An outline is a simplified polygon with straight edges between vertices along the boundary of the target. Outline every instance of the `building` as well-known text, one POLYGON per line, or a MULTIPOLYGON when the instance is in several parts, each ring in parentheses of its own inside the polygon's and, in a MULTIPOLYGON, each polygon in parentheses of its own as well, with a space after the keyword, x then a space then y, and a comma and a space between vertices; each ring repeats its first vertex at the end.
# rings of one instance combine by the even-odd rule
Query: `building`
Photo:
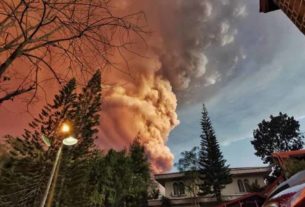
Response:
MULTIPOLYGON (((263 187, 265 186, 264 177, 270 173, 270 169, 267 167, 247 167, 245 168, 231 168, 231 172, 233 181, 232 183, 227 185, 222 191, 222 197, 224 201, 228 201, 236 199, 244 196, 249 193, 252 184, 256 182, 259 186, 263 187)), ((186 177, 184 173, 169 173, 167 174, 159 174, 154 176, 156 180, 164 189, 164 196, 170 200, 171 206, 188 207, 194 207, 194 199, 192 193, 188 192, 185 186, 189 184, 190 180, 186 177)), ((197 200, 206 207, 215 206, 215 198, 211 196, 199 196, 197 200)), ((149 206, 154 207, 160 207, 162 202, 160 198, 156 200, 149 200, 149 206)))
POLYGON ((301 0, 260 0, 260 12, 266 13, 269 12, 280 9, 287 15, 290 19, 300 30, 304 35, 305 33, 305 1, 301 0))

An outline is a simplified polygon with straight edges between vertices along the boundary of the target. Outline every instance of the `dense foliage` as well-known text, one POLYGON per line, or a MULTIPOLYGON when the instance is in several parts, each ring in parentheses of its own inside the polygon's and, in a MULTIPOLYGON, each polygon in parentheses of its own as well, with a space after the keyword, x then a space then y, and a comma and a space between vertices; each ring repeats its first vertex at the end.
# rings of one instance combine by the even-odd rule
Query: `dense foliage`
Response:
POLYGON ((55 97, 53 103, 45 106, 40 114, 30 124, 30 129, 26 129, 22 137, 8 137, 6 145, 8 152, 1 155, 0 170, 0 207, 33 207, 40 206, 57 152, 62 146, 62 139, 68 135, 62 133, 59 129, 63 122, 69 121, 73 127, 71 134, 79 140, 75 146, 64 146, 58 167, 56 169, 54 178, 48 195, 47 206, 64 207, 73 207, 77 206, 88 207, 143 207, 147 205, 147 189, 151 182, 149 165, 142 146, 136 140, 131 146, 129 152, 122 151, 118 152, 111 150, 106 154, 99 151, 95 148, 94 141, 97 136, 99 121, 99 113, 101 109, 101 78, 100 72, 96 72, 81 92, 76 93, 76 82, 72 79, 55 97), (50 142, 49 148, 41 137, 45 136, 50 142))
POLYGON ((67 84, 54 99, 54 103, 44 107, 38 117, 34 119, 34 121, 30 123, 30 129, 26 129, 21 137, 8 137, 7 146, 9 149, 9 157, 5 164, 1 169, 0 186, 0 206, 6 207, 7 206, 29 206, 34 207, 40 204, 48 179, 52 166, 52 161, 54 160, 56 152, 60 144, 59 138, 62 138, 58 133, 58 127, 64 119, 72 117, 72 109, 77 97, 75 93, 75 80, 71 80, 67 84), (48 149, 41 140, 42 135, 47 136, 51 141, 51 145, 48 149))
POLYGON ((270 116, 270 120, 264 120, 258 124, 258 128, 254 130, 253 134, 254 140, 251 142, 254 147, 256 151, 256 155, 262 159, 264 163, 273 165, 273 160, 271 156, 273 152, 280 151, 284 151, 297 150, 302 148, 304 143, 303 140, 304 136, 301 133, 299 128, 300 128, 299 122, 292 117, 290 117, 286 114, 280 113, 278 116, 270 116))
POLYGON ((97 154, 91 166, 89 183, 91 195, 90 196, 90 200, 94 205, 92 206, 113 207, 143 207, 147 206, 147 190, 151 182, 148 162, 144 152, 144 148, 136 141, 131 146, 129 152, 123 151, 117 152, 111 149, 105 156, 101 154, 97 154))

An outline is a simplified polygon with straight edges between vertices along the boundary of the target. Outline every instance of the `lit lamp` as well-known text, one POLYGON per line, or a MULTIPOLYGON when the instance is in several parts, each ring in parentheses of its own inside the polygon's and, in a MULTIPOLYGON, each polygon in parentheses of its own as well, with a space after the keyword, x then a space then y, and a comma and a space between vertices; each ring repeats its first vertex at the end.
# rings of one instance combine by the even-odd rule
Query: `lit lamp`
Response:
MULTIPOLYGON (((55 178, 54 177, 56 169, 57 168, 58 168, 60 156, 61 156, 63 145, 71 146, 77 144, 78 140, 75 137, 71 136, 72 126, 69 122, 65 122, 61 125, 60 130, 60 131, 63 135, 67 135, 67 137, 62 140, 62 143, 57 152, 56 158, 54 163, 53 166, 51 173, 46 189, 43 199, 40 205, 40 207, 45 207, 46 202, 49 194, 50 188, 52 184, 53 180, 57 180, 56 175, 55 178)), ((51 146, 51 142, 50 142, 49 138, 44 135, 42 135, 42 139, 43 141, 48 147, 51 146)), ((52 204, 48 204, 47 206, 51 205, 52 204)), ((52 200, 52 197, 51 199, 48 200, 52 200)))
POLYGON ((66 133, 72 132, 71 131, 71 126, 66 122, 64 122, 61 127, 61 132, 66 133))
MULTIPOLYGON (((65 145, 70 146, 77 144, 78 140, 75 137, 71 136, 67 136, 69 137, 64 138, 62 143, 65 145)), ((61 132, 64 134, 71 134, 72 129, 70 128, 72 128, 70 124, 66 122, 64 122, 61 127, 61 132)))

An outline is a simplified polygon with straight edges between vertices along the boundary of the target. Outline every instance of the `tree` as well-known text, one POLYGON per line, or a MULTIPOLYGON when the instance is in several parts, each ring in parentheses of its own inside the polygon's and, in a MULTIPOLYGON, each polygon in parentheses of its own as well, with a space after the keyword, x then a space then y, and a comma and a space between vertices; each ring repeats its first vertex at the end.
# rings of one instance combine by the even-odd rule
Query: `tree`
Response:
POLYGON ((150 185, 151 181, 149 165, 143 147, 136 140, 130 147, 129 153, 122 151, 118 152, 111 150, 105 155, 99 154, 94 161, 91 166, 89 184, 90 182, 91 190, 90 200, 91 204, 104 207, 119 207, 123 206, 128 207, 146 207, 147 206, 148 189, 150 185))
POLYGON ((179 159, 177 163, 175 163, 175 165, 180 172, 183 172, 188 181, 184 183, 185 186, 187 191, 192 195, 194 202, 194 206, 199 206, 198 197, 198 186, 200 185, 199 180, 200 182, 199 173, 199 148, 197 147, 193 147, 193 149, 189 151, 185 151, 181 153, 182 158, 179 159))
POLYGON ((140 21, 142 12, 119 16, 115 11, 111 0, 10 0, 0 1, 0 104, 17 96, 32 91, 35 97, 37 88, 44 87, 45 82, 51 79, 61 85, 69 73, 78 74, 85 78, 91 70, 106 64, 112 64, 108 55, 111 55, 114 49, 125 49, 132 43, 129 38, 131 33, 141 37, 143 30, 140 21), (44 72, 44 78, 40 77, 43 70, 44 72))
POLYGON ((28 206, 35 207, 39 205, 42 199, 50 173, 56 153, 61 145, 63 136, 58 130, 63 121, 70 120, 74 126, 74 136, 80 141, 76 147, 64 148, 60 168, 56 168, 59 179, 54 179, 49 198, 48 202, 57 206, 83 206, 81 202, 85 201, 86 197, 82 200, 76 198, 75 193, 81 194, 86 186, 84 182, 80 182, 86 180, 87 171, 84 168, 88 162, 88 157, 93 149, 93 142, 96 135, 99 117, 101 92, 100 79, 100 73, 97 72, 78 96, 75 91, 76 85, 74 78, 55 96, 53 104, 49 104, 44 107, 38 117, 33 120, 30 124, 31 130, 26 129, 22 137, 20 138, 9 137, 8 141, 9 151, 9 162, 4 165, 1 169, 0 186, 0 206, 14 206, 19 207, 28 206), (45 146, 41 138, 43 134, 50 139, 50 147, 45 146), (60 189, 64 189, 65 194, 65 199, 61 196, 62 192, 60 189), (63 202, 70 201, 69 205, 63 202))
POLYGON ((129 151, 130 162, 130 166, 132 170, 133 176, 131 177, 132 181, 131 196, 129 196, 130 201, 129 204, 130 207, 136 206, 140 207, 144 207, 148 206, 147 200, 148 198, 148 190, 152 182, 151 177, 150 167, 147 156, 146 156, 144 147, 140 144, 139 140, 136 138, 134 142, 131 145, 129 151))
POLYGON ((73 124, 73 135, 78 138, 78 143, 73 147, 66 148, 65 154, 61 160, 61 167, 59 170, 59 178, 57 182, 57 188, 53 203, 57 206, 86 206, 89 201, 87 198, 87 181, 88 179, 91 160, 96 150, 94 142, 97 137, 99 122, 101 107, 101 76, 100 71, 97 71, 88 82, 86 86, 82 90, 82 92, 78 94, 77 99, 72 106, 73 110, 69 119, 73 124))
POLYGON ((26 129, 22 137, 9 137, 7 142, 9 149, 8 161, 3 163, 0 169, 0 207, 36 207, 40 205, 57 151, 62 145, 62 140, 66 135, 61 134, 58 130, 62 123, 68 120, 72 123, 74 136, 78 139, 77 145, 63 148, 63 152, 50 189, 46 206, 65 207, 75 206, 90 207, 94 206, 109 207, 132 207, 136 206, 147 207, 148 188, 151 182, 150 173, 150 167, 143 148, 137 140, 130 146, 129 152, 123 151, 118 152, 111 150, 105 155, 96 149, 94 144, 99 124, 99 112, 101 108, 101 75, 98 70, 80 93, 76 94, 76 84, 74 78, 55 96, 53 104, 47 104, 39 115, 30 125, 31 129, 26 129), (43 142, 42 135, 49 138, 49 147, 43 142))
POLYGON ((91 166, 89 183, 90 185, 90 195, 89 193, 90 202, 93 206, 112 207, 127 206, 126 199, 131 183, 130 179, 132 176, 131 169, 128 164, 128 160, 126 157, 126 151, 117 152, 113 150, 111 150, 105 155, 100 154, 91 166))
POLYGON ((222 154, 210 119, 205 105, 203 105, 202 117, 201 122, 202 131, 201 138, 200 160, 199 160, 201 185, 200 184, 200 189, 204 195, 212 194, 216 197, 217 201, 221 201, 221 191, 225 186, 227 184, 231 183, 232 179, 230 173, 229 165, 226 165, 226 160, 224 159, 222 154))
POLYGON ((71 80, 60 92, 55 98, 53 104, 45 106, 37 118, 29 124, 30 130, 26 129, 21 137, 14 137, 8 136, 7 144, 9 148, 9 161, 1 168, 0 187, 0 206, 6 207, 13 206, 19 207, 28 206, 38 206, 41 200, 52 166, 52 162, 55 156, 55 152, 58 145, 57 136, 57 128, 62 120, 70 110, 71 102, 75 101, 76 97, 74 92, 75 88, 75 80, 71 80), (41 138, 42 134, 48 136, 52 142, 52 146, 48 149, 45 148, 41 138))
POLYGON ((155 181, 151 182, 151 183, 148 189, 148 199, 150 200, 154 200, 159 198, 160 196, 159 184, 155 181))
POLYGON ((271 156, 273 152, 280 151, 284 151, 297 150, 302 148, 304 143, 303 140, 304 136, 300 133, 299 126, 300 128, 299 122, 294 119, 294 117, 290 117, 286 114, 280 112, 278 116, 270 116, 270 120, 264 120, 258 124, 258 128, 254 130, 253 135, 254 139, 251 142, 253 146, 256 151, 255 154, 261 158, 265 164, 274 165, 273 160, 271 156))

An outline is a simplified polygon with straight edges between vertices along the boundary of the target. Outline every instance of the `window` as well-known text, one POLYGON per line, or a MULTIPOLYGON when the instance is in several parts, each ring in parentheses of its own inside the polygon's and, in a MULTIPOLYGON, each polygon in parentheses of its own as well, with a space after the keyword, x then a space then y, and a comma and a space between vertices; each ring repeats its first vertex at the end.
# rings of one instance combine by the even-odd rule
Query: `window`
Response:
POLYGON ((251 190, 251 188, 250 183, 248 179, 244 179, 244 180, 239 179, 237 182, 238 183, 238 187, 240 192, 250 192, 251 190))
POLYGON ((245 192, 245 190, 242 180, 239 179, 238 182, 238 187, 240 192, 245 192))
POLYGON ((185 193, 185 187, 183 183, 181 181, 179 184, 179 191, 180 195, 184 195, 185 193))
POLYGON ((176 196, 180 193, 177 192, 179 191, 178 187, 178 183, 174 183, 173 186, 174 195, 176 196))
POLYGON ((251 190, 250 183, 249 185, 249 180, 248 179, 244 179, 244 185, 247 192, 250 192, 251 190))
POLYGON ((184 182, 175 182, 173 185, 173 192, 174 196, 181 196, 185 194, 185 187, 183 183, 184 182))

